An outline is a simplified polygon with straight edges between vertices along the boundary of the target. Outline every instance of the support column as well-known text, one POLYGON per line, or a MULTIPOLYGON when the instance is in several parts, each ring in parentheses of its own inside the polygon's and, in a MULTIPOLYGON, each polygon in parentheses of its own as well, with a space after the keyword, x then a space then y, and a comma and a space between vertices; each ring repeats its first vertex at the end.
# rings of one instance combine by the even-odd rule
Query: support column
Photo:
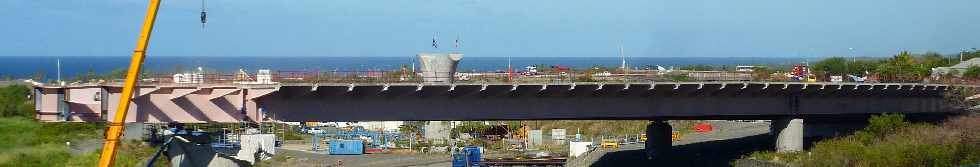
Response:
POLYGON ((659 157, 663 156, 668 155, 671 150, 672 146, 672 127, 666 121, 658 120, 656 121, 652 121, 647 125, 646 130, 647 139, 645 142, 645 150, 648 158, 659 157))
POLYGON ((771 126, 771 132, 775 136, 776 148, 777 152, 788 152, 803 151, 803 119, 801 118, 789 117, 791 118, 787 118, 777 119, 773 120, 771 126))

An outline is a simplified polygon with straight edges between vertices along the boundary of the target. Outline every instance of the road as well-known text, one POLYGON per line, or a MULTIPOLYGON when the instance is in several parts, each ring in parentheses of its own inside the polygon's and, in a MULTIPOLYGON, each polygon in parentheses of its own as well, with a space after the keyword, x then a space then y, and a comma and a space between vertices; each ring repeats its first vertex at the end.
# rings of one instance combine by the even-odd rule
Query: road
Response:
POLYGON ((387 166, 397 167, 420 166, 429 166, 434 164, 447 163, 451 162, 448 154, 375 154, 353 155, 330 155, 325 152, 312 152, 303 150, 283 149, 278 149, 278 154, 275 156, 282 156, 289 157, 284 161, 276 161, 268 166, 316 166, 320 167, 327 166, 362 167, 387 166))
POLYGON ((643 144, 633 144, 625 145, 618 149, 601 149, 591 153, 579 159, 573 160, 567 166, 646 166, 650 165, 667 166, 730 166, 730 162, 754 151, 772 149, 773 144, 769 135, 769 123, 764 122, 707 121, 715 126, 713 131, 704 133, 694 132, 683 135, 681 139, 673 144, 673 151, 670 156, 648 159, 643 149, 643 144))

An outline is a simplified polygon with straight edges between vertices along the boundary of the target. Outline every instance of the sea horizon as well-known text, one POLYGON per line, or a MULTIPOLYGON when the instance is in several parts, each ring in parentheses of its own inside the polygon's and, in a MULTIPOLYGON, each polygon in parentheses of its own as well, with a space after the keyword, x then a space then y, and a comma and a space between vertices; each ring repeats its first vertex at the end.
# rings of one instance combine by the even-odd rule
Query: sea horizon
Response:
MULTIPOLYGON (((168 73, 180 70, 185 71, 200 67, 221 72, 233 72, 243 69, 250 72, 260 69, 282 70, 289 71, 311 71, 315 70, 326 71, 335 70, 342 71, 397 70, 403 65, 410 66, 415 62, 415 56, 367 57, 265 56, 249 56, 235 57, 213 56, 149 56, 144 62, 144 69, 149 72, 168 73)), ((57 62, 61 60, 61 72, 62 78, 68 78, 91 72, 99 74, 127 67, 130 61, 130 56, 0 56, 0 61, 7 65, 0 66, 0 76, 9 76, 15 78, 25 78, 40 74, 46 79, 56 78, 58 69, 57 62)), ((531 65, 556 65, 574 68, 585 68, 596 66, 617 67, 621 65, 622 57, 504 57, 464 56, 459 65, 460 71, 496 71, 506 69, 508 61, 514 69, 519 69, 531 65)), ((626 57, 627 64, 634 67, 652 66, 659 65, 667 67, 672 66, 677 67, 691 65, 776 65, 795 64, 819 61, 824 58, 804 57, 626 57)))

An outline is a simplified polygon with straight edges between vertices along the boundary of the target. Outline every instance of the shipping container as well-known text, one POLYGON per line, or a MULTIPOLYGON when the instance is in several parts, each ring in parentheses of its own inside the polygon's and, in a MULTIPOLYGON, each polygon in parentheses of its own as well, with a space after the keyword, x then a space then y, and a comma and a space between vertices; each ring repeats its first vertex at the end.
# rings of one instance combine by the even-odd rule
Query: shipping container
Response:
POLYGON ((329 142, 329 153, 332 155, 359 155, 364 153, 364 142, 360 140, 333 140, 329 142))

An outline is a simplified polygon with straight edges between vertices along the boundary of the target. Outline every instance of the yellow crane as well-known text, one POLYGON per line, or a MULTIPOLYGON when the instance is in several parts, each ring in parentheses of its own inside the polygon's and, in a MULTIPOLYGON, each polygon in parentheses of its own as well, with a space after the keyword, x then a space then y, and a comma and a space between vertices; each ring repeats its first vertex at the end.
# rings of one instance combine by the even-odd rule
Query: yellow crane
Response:
POLYGON ((101 167, 112 167, 115 159, 117 150, 119 145, 120 137, 124 129, 124 125, 132 95, 136 85, 143 61, 146 55, 146 52, 161 0, 150 0, 149 6, 143 24, 138 40, 137 45, 133 53, 126 77, 120 100, 116 114, 110 124, 106 133, 106 137, 98 165, 101 167))

